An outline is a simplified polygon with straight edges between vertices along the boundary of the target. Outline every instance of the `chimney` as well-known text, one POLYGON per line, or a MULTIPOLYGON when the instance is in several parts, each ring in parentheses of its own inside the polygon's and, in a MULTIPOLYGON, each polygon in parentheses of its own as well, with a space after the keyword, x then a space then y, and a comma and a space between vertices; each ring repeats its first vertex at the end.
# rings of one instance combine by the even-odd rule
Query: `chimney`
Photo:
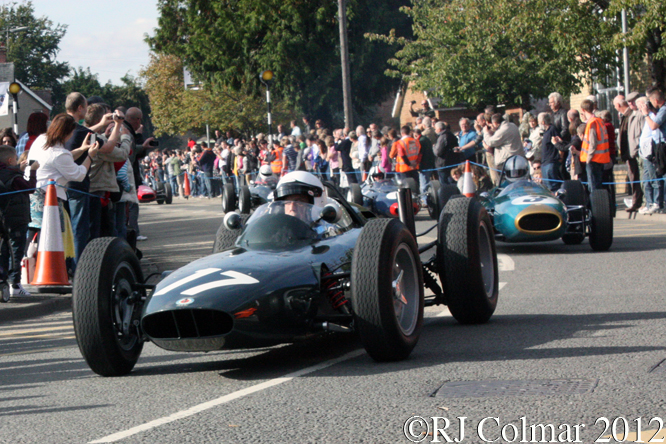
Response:
POLYGON ((7 51, 4 45, 5 44, 1 45, 0 46, 0 63, 7 63, 7 51))

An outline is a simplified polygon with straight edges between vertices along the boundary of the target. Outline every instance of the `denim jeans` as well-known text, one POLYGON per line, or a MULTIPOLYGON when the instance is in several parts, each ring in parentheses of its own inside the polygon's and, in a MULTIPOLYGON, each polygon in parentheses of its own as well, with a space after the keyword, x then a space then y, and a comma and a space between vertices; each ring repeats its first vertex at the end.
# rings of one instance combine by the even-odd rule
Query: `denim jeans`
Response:
POLYGON ((129 203, 129 209, 128 220, 127 225, 137 233, 135 234, 139 237, 140 233, 138 222, 139 214, 139 204, 132 202, 129 203))
POLYGON ((101 237, 102 233, 101 231, 102 227, 102 205, 100 197, 95 198, 89 195, 89 203, 90 225, 90 240, 95 239, 101 237))
POLYGON ((213 197, 213 194, 211 181, 212 173, 205 172, 203 176, 203 182, 205 190, 206 191, 201 193, 206 196, 209 197, 213 197))
POLYGON ((549 189, 554 192, 558 190, 562 185, 561 181, 561 177, 559 173, 559 163, 549 163, 547 164, 542 164, 541 169, 542 173, 542 177, 544 180, 544 185, 549 189))
POLYGON ((75 252, 75 265, 78 261, 90 238, 90 196, 73 190, 67 192, 74 240, 75 252))
POLYGON ((424 173, 424 172, 419 171, 420 186, 421 194, 424 194, 427 186, 430 181, 431 173, 430 171, 424 173))
MULTIPOLYGON (((602 182, 604 167, 604 165, 596 162, 589 161, 586 165, 586 169, 588 180, 588 188, 590 191, 599 189, 603 189, 602 182)), ((543 172, 543 166, 542 169, 543 172)))
POLYGON ((657 174, 655 165, 651 162, 645 159, 642 159, 644 171, 644 179, 651 182, 645 182, 645 190, 646 206, 656 203, 661 209, 664 204, 664 182, 660 180, 657 174))
POLYGON ((125 239, 127 233, 126 224, 127 226, 126 217, 126 202, 113 202, 113 208, 111 212, 114 229, 114 236, 116 236, 125 239))
POLYGON ((25 250, 28 225, 14 227, 13 228, 7 227, 10 246, 5 242, 3 242, 1 254, 0 253, 1 259, 0 264, 7 273, 8 283, 13 284, 19 284, 21 280, 21 263, 25 250), (14 262, 10 261, 9 247, 13 252, 14 262))
POLYGON ((178 195, 179 193, 179 189, 178 185, 177 176, 172 174, 171 176, 170 174, 170 182, 172 190, 172 192, 174 195, 178 195))

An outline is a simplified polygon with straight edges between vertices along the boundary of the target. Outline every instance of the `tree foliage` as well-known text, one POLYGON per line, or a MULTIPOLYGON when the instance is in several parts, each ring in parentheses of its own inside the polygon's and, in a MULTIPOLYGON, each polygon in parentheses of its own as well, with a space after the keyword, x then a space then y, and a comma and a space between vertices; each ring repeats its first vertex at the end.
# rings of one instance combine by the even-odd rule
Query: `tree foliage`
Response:
POLYGON ((630 49, 633 56, 634 65, 640 63, 645 56, 647 56, 653 83, 662 87, 666 86, 666 42, 664 38, 666 34, 666 3, 658 0, 612 0, 608 8, 608 16, 617 17, 623 8, 627 10, 629 25, 629 31, 626 36, 621 33, 616 34, 611 43, 615 49, 619 49, 626 44, 630 49))
MULTIPOLYGON (((267 130, 266 115, 267 108, 265 98, 245 95, 222 85, 215 86, 211 83, 202 84, 199 89, 185 90, 183 78, 183 63, 176 55, 152 55, 149 64, 141 74, 145 82, 146 91, 149 97, 153 113, 153 120, 157 135, 179 135, 191 130, 201 133, 207 123, 214 129, 238 129, 255 133, 267 130)), ((273 120, 284 121, 291 117, 284 102, 273 100, 273 120)))
MULTIPOLYGON (((59 82, 69 73, 69 65, 65 62, 59 62, 55 61, 60 42, 66 31, 66 25, 54 25, 52 21, 45 17, 35 18, 32 2, 28 1, 21 3, 14 2, 0 6, 0 29, 27 27, 27 30, 10 33, 6 46, 8 47, 7 60, 15 64, 15 77, 32 89, 48 89, 55 92, 59 90, 59 82)), ((7 39, 7 35, 3 30, 1 38, 3 42, 7 39)))
POLYGON ((371 35, 370 39, 378 39, 403 46, 390 63, 396 68, 387 74, 414 80, 416 88, 429 91, 442 99, 445 106, 463 102, 475 106, 486 103, 529 104, 529 96, 544 97, 554 90, 566 95, 577 92, 583 80, 610 72, 606 64, 614 62, 615 54, 605 43, 610 40, 616 28, 614 21, 601 21, 601 11, 594 3, 575 0, 497 0, 490 2, 483 0, 413 0, 413 6, 402 10, 414 20, 414 41, 391 35, 371 35))
MULTIPOLYGON (((341 76, 337 11, 337 2, 330 0, 158 0, 159 25, 154 36, 147 39, 154 52, 178 56, 193 73, 207 83, 224 85, 227 90, 260 97, 263 90, 258 78, 260 71, 271 69, 277 75, 272 92, 306 113, 325 118, 338 117, 342 112, 341 76)), ((408 18, 396 12, 408 0, 349 0, 347 4, 353 102, 356 113, 362 113, 395 90, 398 81, 385 79, 379 74, 387 67, 386 62, 395 50, 382 42, 371 42, 363 38, 365 32, 387 33, 394 28, 399 35, 411 36, 408 18)))

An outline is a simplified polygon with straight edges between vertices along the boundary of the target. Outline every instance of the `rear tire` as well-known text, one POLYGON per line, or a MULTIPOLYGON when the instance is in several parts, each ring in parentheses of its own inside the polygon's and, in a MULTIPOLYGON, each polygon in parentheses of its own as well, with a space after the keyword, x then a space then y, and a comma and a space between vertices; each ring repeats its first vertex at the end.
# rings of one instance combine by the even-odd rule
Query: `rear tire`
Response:
POLYGON ((438 225, 437 258, 437 269, 444 288, 444 293, 450 312, 457 321, 463 324, 477 324, 487 322, 495 311, 498 300, 499 283, 498 266, 492 223, 486 209, 476 200, 467 198, 457 198, 449 201, 440 214, 438 225))
POLYGON ((437 220, 441 211, 440 198, 439 200, 440 186, 440 182, 436 180, 431 180, 428 184, 426 188, 426 194, 425 199, 429 215, 432 220, 437 220))
MULTIPOLYGON (((461 192, 456 185, 446 184, 440 184, 439 195, 439 203, 440 211, 446 206, 450 199, 456 196, 462 196, 461 192)), ((438 215, 436 219, 440 218, 438 213, 438 215)))
POLYGON ((611 247, 613 240, 613 217, 607 190, 603 189, 592 190, 590 198, 591 207, 590 228, 590 233, 589 237, 591 246, 594 251, 606 251, 611 247))
POLYGON ((217 253, 233 248, 235 245, 236 240, 240 234, 249 216, 241 213, 241 228, 234 230, 230 230, 222 223, 218 229, 216 235, 213 248, 213 254, 217 253))
POLYGON ((239 194, 238 207, 241 214, 249 214, 251 210, 252 206, 252 199, 250 190, 248 186, 244 185, 240 187, 239 194))
POLYGON ((354 325, 367 352, 375 361, 394 361, 406 359, 417 344, 423 324, 424 300, 422 267, 415 239, 406 227, 398 219, 371 219, 364 227, 356 243, 352 259, 351 284, 354 325))
POLYGON ((164 186, 165 194, 165 198, 164 202, 167 204, 172 204, 173 198, 173 191, 170 183, 165 183, 165 188, 164 186))
POLYGON ((133 283, 144 283, 139 261, 127 242, 119 238, 105 237, 92 240, 85 249, 78 264, 72 292, 72 308, 76 339, 82 354, 91 369, 100 376, 120 376, 130 373, 137 361, 144 346, 137 326, 141 315, 141 302, 134 299, 133 283), (128 327, 122 327, 125 322, 128 327))
POLYGON ((236 209, 236 201, 235 188, 232 183, 226 183, 223 188, 222 201, 222 208, 224 213, 232 211, 236 209))
POLYGON ((360 185, 356 183, 352 183, 349 187, 347 194, 347 201, 359 205, 363 205, 363 197, 360 185))
MULTIPOLYGON (((576 180, 568 180, 563 182, 562 187, 566 192, 562 199, 565 205, 570 206, 576 205, 587 206, 587 193, 582 183, 576 180)), ((584 228, 583 224, 577 224, 582 232, 566 233, 562 236, 562 241, 568 245, 576 245, 582 243, 585 238, 584 228)), ((582 211, 570 213, 569 218, 570 222, 583 222, 585 210, 582 211)))

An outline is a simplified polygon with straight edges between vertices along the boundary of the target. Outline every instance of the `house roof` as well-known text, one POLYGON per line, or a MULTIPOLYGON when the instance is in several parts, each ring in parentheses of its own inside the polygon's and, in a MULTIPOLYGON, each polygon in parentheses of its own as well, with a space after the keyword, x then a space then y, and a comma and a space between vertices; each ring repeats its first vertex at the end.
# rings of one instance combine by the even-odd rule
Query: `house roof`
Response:
POLYGON ((21 86, 22 90, 23 91, 24 91, 29 95, 35 100, 46 108, 50 111, 52 110, 53 106, 44 101, 43 99, 36 94, 28 87, 21 82, 17 80, 15 81, 21 86))

